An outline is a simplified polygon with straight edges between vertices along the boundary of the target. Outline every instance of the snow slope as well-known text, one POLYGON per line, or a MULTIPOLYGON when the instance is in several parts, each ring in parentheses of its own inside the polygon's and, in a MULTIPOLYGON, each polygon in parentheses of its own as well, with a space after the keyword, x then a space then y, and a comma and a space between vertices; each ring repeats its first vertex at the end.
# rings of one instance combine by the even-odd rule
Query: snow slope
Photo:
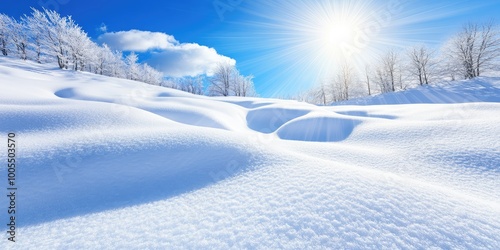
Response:
MULTIPOLYGON (((0 249, 133 249, 156 248, 172 249, 283 248, 423 248, 500 249, 500 78, 487 78, 432 86, 355 101, 342 106, 320 107, 293 101, 252 98, 210 98, 135 82, 84 73, 58 70, 51 66, 0 58, 0 139, 6 141, 7 132, 16 132, 18 142, 18 234, 16 243, 8 242, 6 232, 0 240, 0 249)), ((5 188, 7 169, 2 162, 0 169, 5 188)), ((6 146, 1 146, 0 161, 6 163, 6 146)), ((1 210, 0 221, 7 222, 7 213, 1 210)), ((0 199, 0 207, 8 207, 5 197, 0 199)))

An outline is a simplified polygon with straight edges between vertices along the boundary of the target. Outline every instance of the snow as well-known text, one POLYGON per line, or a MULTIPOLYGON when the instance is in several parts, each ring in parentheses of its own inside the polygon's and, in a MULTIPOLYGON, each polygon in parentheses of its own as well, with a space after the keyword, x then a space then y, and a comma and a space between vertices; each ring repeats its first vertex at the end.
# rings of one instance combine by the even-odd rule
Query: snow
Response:
MULTIPOLYGON (((43 65, 0 57, 0 140, 6 141, 7 132, 16 132, 18 143, 18 206, 16 243, 8 242, 6 232, 0 240, 0 249, 130 249, 159 248, 168 249, 313 248, 410 248, 500 249, 500 78, 486 77, 468 81, 446 83, 346 102, 341 105, 321 107, 293 101, 253 98, 210 98, 126 80, 99 76, 87 73, 57 70, 53 65, 43 65)), ((6 187, 6 164, 0 164, 2 183, 6 187)), ((8 222, 6 209, 0 213, 0 222, 8 222)), ((6 150, 1 150, 0 162, 6 163, 6 150)), ((0 198, 0 206, 6 208, 8 200, 0 198)))

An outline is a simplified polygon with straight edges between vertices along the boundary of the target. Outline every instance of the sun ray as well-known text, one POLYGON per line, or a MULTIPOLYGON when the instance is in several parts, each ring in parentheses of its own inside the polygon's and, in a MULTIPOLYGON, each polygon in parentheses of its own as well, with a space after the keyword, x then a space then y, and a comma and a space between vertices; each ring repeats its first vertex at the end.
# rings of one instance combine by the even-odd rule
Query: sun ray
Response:
POLYGON ((295 89, 299 92, 307 89, 321 80, 332 75, 341 62, 349 61, 358 70, 364 70, 364 65, 372 62, 388 47, 404 47, 419 41, 428 42, 421 34, 437 33, 441 27, 424 28, 415 24, 423 23, 453 15, 466 10, 453 7, 453 3, 437 3, 430 8, 418 5, 418 1, 409 1, 393 0, 389 1, 373 0, 364 1, 348 0, 331 1, 321 0, 270 1, 256 0, 242 6, 240 10, 251 16, 252 21, 244 21, 232 23, 233 27, 237 27, 242 31, 236 32, 229 38, 224 38, 227 42, 227 50, 244 54, 251 51, 253 56, 239 62, 241 66, 251 68, 256 71, 271 84, 262 91, 275 95, 295 89), (423 16, 415 15, 417 13, 427 13, 423 16))

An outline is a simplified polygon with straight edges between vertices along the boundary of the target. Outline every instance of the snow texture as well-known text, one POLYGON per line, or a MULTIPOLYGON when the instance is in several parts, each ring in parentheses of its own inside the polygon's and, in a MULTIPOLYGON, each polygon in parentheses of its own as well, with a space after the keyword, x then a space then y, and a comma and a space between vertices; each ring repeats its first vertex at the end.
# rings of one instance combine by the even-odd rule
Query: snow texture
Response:
MULTIPOLYGON (((16 132, 18 142, 18 232, 16 244, 8 242, 6 232, 0 242, 0 249, 280 249, 396 249, 433 248, 456 249, 500 249, 500 78, 484 78, 425 87, 347 102, 342 105, 322 107, 292 101, 252 98, 210 98, 126 80, 99 76, 87 73, 58 70, 53 66, 0 58, 0 138, 4 143, 8 132, 16 132)), ((6 151, 2 150, 0 155, 2 183, 6 186, 6 151)), ((1 223, 7 222, 6 210, 0 214, 1 223)), ((0 199, 0 207, 7 208, 7 198, 0 199)))

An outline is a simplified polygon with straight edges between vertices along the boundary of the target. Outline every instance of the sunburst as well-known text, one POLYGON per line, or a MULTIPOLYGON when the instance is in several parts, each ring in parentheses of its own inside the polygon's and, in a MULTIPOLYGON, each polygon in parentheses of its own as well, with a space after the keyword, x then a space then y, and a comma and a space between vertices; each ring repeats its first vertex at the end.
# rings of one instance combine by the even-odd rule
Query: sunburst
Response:
MULTIPOLYGON (((374 0, 361 1, 353 0, 306 0, 284 1, 263 1, 257 0, 242 5, 239 11, 245 12, 252 19, 245 22, 231 23, 240 32, 232 32, 230 37, 226 34, 223 38, 227 43, 227 50, 244 54, 244 60, 239 60, 238 64, 259 72, 256 81, 263 77, 269 83, 264 91, 269 95, 286 93, 293 89, 299 92, 307 89, 321 80, 332 75, 341 63, 348 61, 357 71, 363 71, 366 65, 378 58, 381 52, 392 46, 404 47, 416 42, 427 42, 422 36, 422 26, 414 25, 450 16, 462 11, 452 6, 436 2, 436 6, 426 6, 416 7, 416 1, 410 2, 399 0, 382 1, 374 0), (432 12, 433 7, 440 12, 432 12), (417 15, 426 12, 425 16, 417 15), (253 51, 250 56, 247 51, 253 51), (420 41, 414 38, 419 37, 420 41)), ((427 27, 424 33, 436 32, 440 27, 427 27)))

